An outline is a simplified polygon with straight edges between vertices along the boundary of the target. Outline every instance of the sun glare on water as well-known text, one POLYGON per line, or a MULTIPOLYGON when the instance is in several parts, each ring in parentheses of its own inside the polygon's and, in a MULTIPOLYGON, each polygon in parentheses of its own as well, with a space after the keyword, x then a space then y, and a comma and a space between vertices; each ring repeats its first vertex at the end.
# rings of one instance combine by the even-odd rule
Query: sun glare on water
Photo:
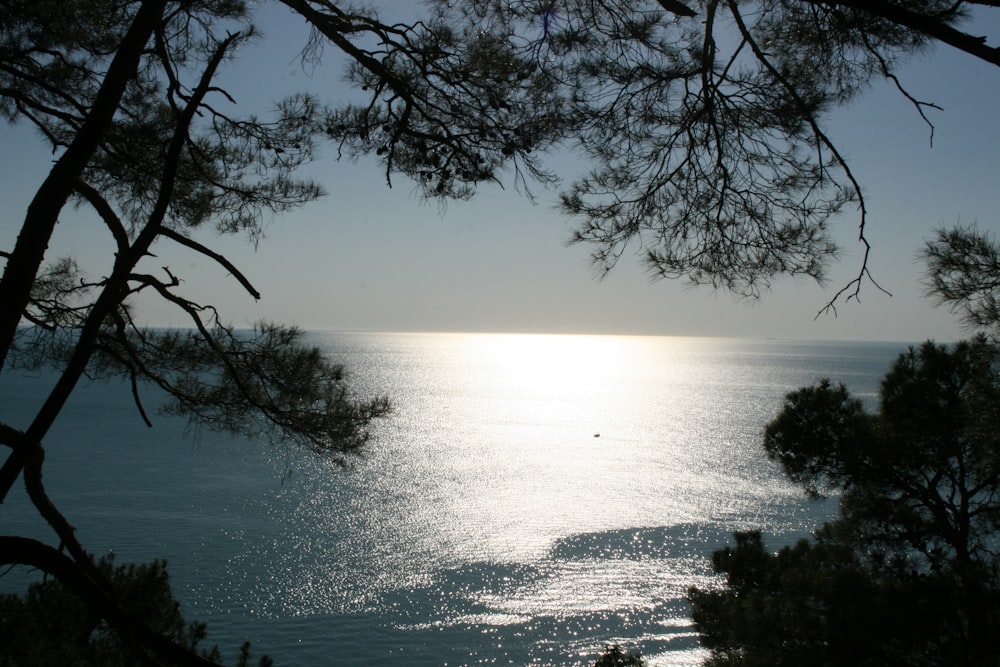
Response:
MULTIPOLYGON (((360 663, 389 665, 590 665, 604 641, 640 647, 652 667, 689 667, 702 658, 684 599, 688 587, 710 582, 710 552, 729 541, 733 530, 757 526, 791 541, 813 529, 827 513, 782 479, 760 449, 760 432, 790 390, 821 377, 845 378, 871 394, 893 349, 764 341, 598 336, 446 334, 332 334, 316 340, 348 368, 362 392, 388 393, 395 407, 364 453, 347 468, 274 450, 265 443, 238 442, 209 435, 196 447, 176 446, 182 434, 164 429, 153 447, 134 446, 151 435, 124 429, 121 414, 134 410, 128 393, 95 391, 84 394, 71 423, 91 423, 90 432, 66 432, 65 443, 100 438, 108 482, 102 486, 88 479, 83 489, 114 487, 127 498, 81 493, 80 529, 92 542, 131 546, 121 534, 107 534, 108 517, 127 516, 132 543, 172 559, 174 580, 194 615, 227 637, 243 637, 250 622, 261 646, 281 646, 295 664, 329 664, 329 646, 352 646, 360 663), (156 492, 134 473, 139 465, 162 481, 156 492)), ((75 489, 84 449, 52 450, 57 473, 75 489)), ((16 410, 18 394, 2 404, 16 410)))
MULTIPOLYGON (((347 471, 306 470, 286 492, 295 509, 278 508, 280 519, 295 518, 273 542, 246 557, 254 561, 282 555, 257 602, 265 613, 305 618, 329 614, 374 615, 405 636, 423 637, 425 632, 460 632, 521 642, 527 637, 537 664, 565 664, 542 656, 571 650, 587 656, 602 642, 620 637, 641 640, 654 667, 696 664, 699 654, 684 602, 687 587, 710 581, 710 551, 727 542, 734 527, 812 525, 800 498, 784 488, 759 449, 760 430, 791 381, 772 374, 772 359, 787 353, 778 346, 702 339, 595 336, 454 334, 391 334, 374 340, 358 335, 353 360, 358 372, 392 397, 396 409, 361 460, 347 471)), ((508 655, 498 643, 479 657, 508 655)), ((455 664, 482 664, 470 654, 455 664)))
POLYGON ((631 395, 641 383, 641 375, 649 372, 652 360, 645 356, 648 351, 641 338, 561 335, 506 335, 473 337, 469 349, 474 358, 469 364, 482 374, 481 381, 493 389, 504 389, 520 413, 504 416, 537 427, 558 423, 569 429, 567 436, 579 429, 582 434, 599 435, 603 419, 613 419, 629 407, 631 395))
POLYGON ((637 337, 450 334, 436 359, 422 359, 417 376, 406 380, 424 391, 401 400, 372 471, 396 468, 398 475, 372 474, 372 481, 408 518, 404 525, 414 530, 410 544, 430 541, 428 551, 473 557, 538 557, 563 536, 626 526, 670 525, 701 519, 714 508, 704 506, 707 498, 719 499, 718 486, 734 488, 727 470, 713 466, 702 456, 705 445, 722 432, 714 427, 717 415, 740 410, 692 388, 708 381, 697 354, 697 339, 664 346, 661 339, 637 337))

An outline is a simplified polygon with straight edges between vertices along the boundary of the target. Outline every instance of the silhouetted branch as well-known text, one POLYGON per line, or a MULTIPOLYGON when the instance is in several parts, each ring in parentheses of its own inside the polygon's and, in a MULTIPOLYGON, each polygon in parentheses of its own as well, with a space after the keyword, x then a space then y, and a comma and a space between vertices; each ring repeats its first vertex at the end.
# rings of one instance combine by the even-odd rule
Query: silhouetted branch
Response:
POLYGON ((241 271, 240 271, 226 258, 222 255, 199 243, 167 227, 163 227, 158 231, 159 235, 166 237, 207 257, 215 261, 232 274, 237 280, 255 300, 259 300, 261 296, 241 271))
POLYGON ((697 15, 697 13, 682 3, 675 0, 658 0, 659 4, 668 12, 676 14, 680 16, 689 17, 693 17, 697 15))
POLYGON ((129 241, 128 234, 121 220, 107 201, 97 190, 80 179, 75 186, 76 191, 95 209, 114 237, 118 252, 123 253, 129 248, 129 241))
POLYGON ((892 81, 897 90, 913 105, 930 130, 929 142, 932 148, 933 146, 935 127, 925 113, 925 108, 931 108, 942 111, 942 107, 934 103, 921 101, 910 94, 896 75, 891 69, 882 54, 872 46, 867 35, 861 35, 869 51, 878 61, 882 71, 883 76, 892 81))
MULTIPOLYGON (((950 26, 934 17, 919 13, 885 0, 842 0, 832 3, 819 0, 802 0, 810 4, 821 5, 835 5, 850 8, 883 18, 899 25, 905 26, 996 66, 1000 66, 1000 48, 986 46, 986 37, 969 35, 950 26)), ((990 6, 998 6, 994 1, 974 3, 990 6)))

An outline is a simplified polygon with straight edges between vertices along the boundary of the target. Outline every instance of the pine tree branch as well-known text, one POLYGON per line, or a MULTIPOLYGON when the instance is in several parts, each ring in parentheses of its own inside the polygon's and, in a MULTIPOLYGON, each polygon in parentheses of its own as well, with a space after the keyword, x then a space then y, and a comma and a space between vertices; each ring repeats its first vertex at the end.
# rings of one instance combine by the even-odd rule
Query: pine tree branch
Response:
MULTIPOLYGON (((991 47, 986 44, 987 37, 971 35, 956 29, 934 17, 919 13, 884 0, 841 0, 837 2, 828 2, 824 0, 801 0, 807 3, 817 5, 834 5, 849 8, 882 18, 925 35, 996 66, 1000 67, 1000 48, 991 47)), ((990 6, 1000 6, 1000 2, 992 1, 974 3, 990 6)))

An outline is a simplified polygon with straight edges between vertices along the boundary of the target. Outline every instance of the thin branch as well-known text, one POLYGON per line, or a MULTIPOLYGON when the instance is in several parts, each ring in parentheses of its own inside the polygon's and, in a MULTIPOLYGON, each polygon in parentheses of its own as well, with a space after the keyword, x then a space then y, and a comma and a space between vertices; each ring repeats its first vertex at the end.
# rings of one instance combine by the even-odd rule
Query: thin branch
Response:
POLYGON ((261 299, 261 294, 257 291, 246 277, 226 258, 222 255, 199 243, 167 227, 164 227, 159 230, 158 234, 165 237, 208 257, 215 261, 229 271, 252 297, 256 300, 261 299))
POLYGON ((933 145, 935 127, 929 119, 924 110, 924 106, 938 110, 944 110, 940 106, 934 103, 920 101, 911 95, 908 90, 904 87, 899 79, 891 70, 888 63, 880 52, 871 44, 867 33, 862 33, 862 37, 869 52, 875 56, 879 63, 884 76, 893 82, 898 91, 908 100, 911 102, 929 128, 930 132, 929 141, 931 148, 933 145))
POLYGON ((871 247, 865 235, 865 229, 867 221, 867 208, 861 187, 849 165, 835 145, 823 131, 814 115, 807 111, 807 106, 795 88, 773 65, 751 35, 740 13, 735 0, 726 0, 742 36, 747 42, 761 64, 781 84, 804 113, 805 118, 818 141, 829 150, 837 164, 850 182, 853 190, 857 197, 860 213, 858 239, 865 249, 858 276, 838 291, 830 301, 817 313, 817 317, 828 311, 836 312, 835 304, 838 299, 853 286, 854 290, 846 299, 859 299, 863 279, 867 277, 877 289, 891 296, 889 292, 882 288, 872 277, 868 268, 868 260, 871 247))
MULTIPOLYGON (((129 373, 130 386, 134 404, 146 426, 152 428, 153 424, 148 415, 142 402, 138 385, 138 373, 135 365, 119 357, 119 360, 127 366, 129 373)), ((120 342, 127 343, 127 338, 126 331, 127 325, 121 312, 117 311, 113 317, 116 325, 116 329, 120 342)), ((134 353, 131 346, 126 346, 127 351, 134 353)))

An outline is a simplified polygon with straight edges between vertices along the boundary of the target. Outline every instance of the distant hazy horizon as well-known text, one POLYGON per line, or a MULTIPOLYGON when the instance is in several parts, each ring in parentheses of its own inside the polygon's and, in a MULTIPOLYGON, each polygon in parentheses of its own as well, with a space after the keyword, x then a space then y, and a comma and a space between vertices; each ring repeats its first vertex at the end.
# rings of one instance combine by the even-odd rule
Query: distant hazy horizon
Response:
POLYGON ((898 343, 906 345, 919 344, 927 340, 934 340, 941 343, 950 343, 970 337, 973 333, 969 333, 953 339, 938 339, 925 337, 915 338, 860 339, 852 338, 805 338, 778 336, 754 336, 715 334, 703 334, 625 333, 612 331, 602 332, 556 331, 500 330, 484 331, 470 330, 417 330, 401 329, 391 330, 309 328, 302 328, 306 331, 315 334, 324 334, 379 335, 384 334, 407 335, 480 335, 484 336, 499 335, 511 336, 594 337, 651 338, 704 339, 713 339, 739 341, 765 341, 797 343, 898 343))

